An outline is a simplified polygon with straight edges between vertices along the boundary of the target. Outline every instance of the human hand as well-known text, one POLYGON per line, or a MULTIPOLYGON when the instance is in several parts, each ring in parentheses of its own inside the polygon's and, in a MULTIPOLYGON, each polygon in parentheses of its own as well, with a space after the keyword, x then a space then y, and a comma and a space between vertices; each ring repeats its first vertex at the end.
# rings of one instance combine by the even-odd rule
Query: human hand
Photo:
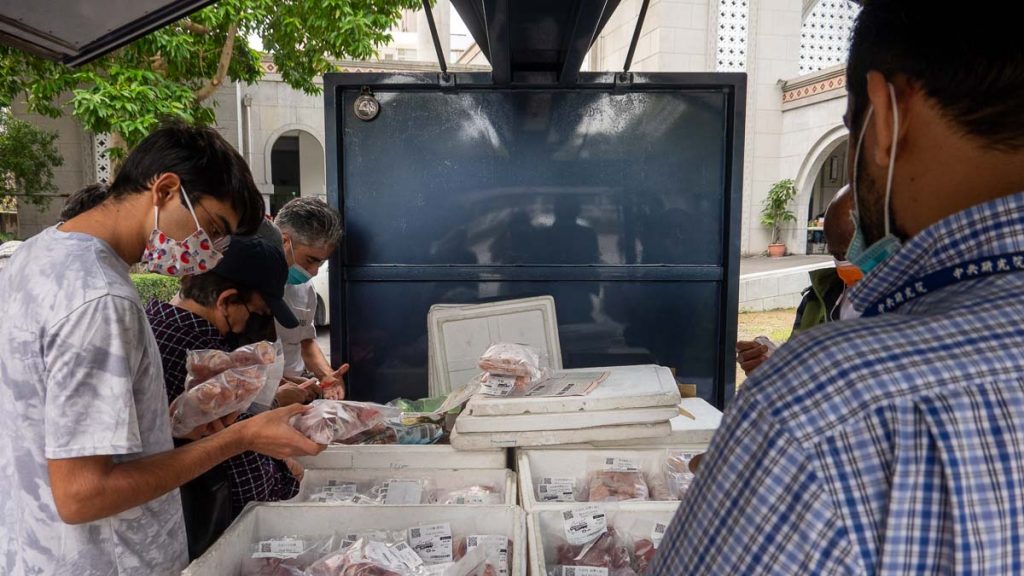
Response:
POLYGON ((295 404, 265 412, 237 424, 234 428, 239 428, 244 448, 278 459, 317 454, 324 450, 325 446, 315 443, 291 426, 290 420, 306 411, 307 407, 300 404, 295 404))
POLYGON ((769 347, 760 343, 749 341, 738 341, 736 344, 736 358, 741 368, 747 376, 767 359, 770 355, 769 347))

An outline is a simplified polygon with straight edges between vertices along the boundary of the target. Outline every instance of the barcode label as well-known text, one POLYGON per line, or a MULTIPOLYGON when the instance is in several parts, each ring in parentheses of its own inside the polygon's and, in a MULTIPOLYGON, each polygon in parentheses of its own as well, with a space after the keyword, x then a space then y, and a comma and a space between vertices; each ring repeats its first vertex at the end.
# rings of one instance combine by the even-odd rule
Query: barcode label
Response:
POLYGON ((450 523, 409 528, 409 544, 416 553, 428 564, 439 564, 453 561, 453 540, 450 523))
POLYGON ((257 551, 251 556, 254 558, 267 558, 288 559, 293 558, 301 554, 305 548, 305 544, 303 540, 285 539, 280 540, 271 540, 258 542, 257 551))
POLYGON ((599 567, 577 566, 561 566, 561 576, 609 576, 609 571, 607 568, 599 567))
POLYGON ((667 524, 659 522, 655 524, 652 534, 651 540, 655 549, 659 547, 662 541, 667 530, 667 524))
POLYGON ((611 471, 621 471, 626 472, 639 471, 639 467, 637 463, 631 459, 618 457, 610 457, 605 459, 605 469, 611 471))
POLYGON ((581 545, 589 543, 607 531, 607 519, 600 505, 590 505, 575 508, 563 513, 564 531, 567 541, 573 545, 581 545))

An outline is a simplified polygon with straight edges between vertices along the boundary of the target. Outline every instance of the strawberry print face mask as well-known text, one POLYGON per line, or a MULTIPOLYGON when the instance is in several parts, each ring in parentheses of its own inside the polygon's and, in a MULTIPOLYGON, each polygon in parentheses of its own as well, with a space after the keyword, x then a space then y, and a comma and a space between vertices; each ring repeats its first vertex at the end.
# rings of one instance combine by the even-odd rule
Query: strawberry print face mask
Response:
POLYGON ((224 256, 200 225, 187 194, 182 186, 181 193, 196 224, 196 231, 182 241, 174 240, 160 230, 158 222, 159 208, 154 206, 154 228, 147 243, 143 256, 142 261, 151 272, 176 277, 201 274, 215 267, 224 256))

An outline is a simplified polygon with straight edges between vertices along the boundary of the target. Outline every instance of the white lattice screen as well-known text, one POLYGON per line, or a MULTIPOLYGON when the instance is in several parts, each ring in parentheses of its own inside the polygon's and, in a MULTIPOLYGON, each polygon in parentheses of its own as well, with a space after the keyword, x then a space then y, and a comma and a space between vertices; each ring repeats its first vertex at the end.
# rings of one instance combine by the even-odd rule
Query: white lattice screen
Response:
POLYGON ((846 63, 848 54, 850 37, 854 22, 860 7, 850 0, 819 0, 805 19, 801 30, 800 73, 806 74, 837 65, 846 63))
POLYGON ((107 184, 111 181, 112 177, 111 168, 111 162, 106 150, 110 147, 111 141, 110 134, 95 134, 93 137, 93 159, 95 170, 95 176, 96 182, 107 184))
POLYGON ((747 0, 720 0, 719 4, 717 52, 717 58, 716 71, 746 71, 748 15, 749 9, 747 0))

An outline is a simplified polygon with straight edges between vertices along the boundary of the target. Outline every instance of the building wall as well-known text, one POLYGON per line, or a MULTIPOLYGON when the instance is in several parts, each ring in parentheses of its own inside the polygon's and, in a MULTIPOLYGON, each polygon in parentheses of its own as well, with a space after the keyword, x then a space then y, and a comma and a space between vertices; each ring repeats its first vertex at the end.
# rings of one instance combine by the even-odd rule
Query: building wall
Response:
MULTIPOLYGON (((711 5, 716 0, 651 0, 635 53, 631 70, 641 72, 696 72, 711 70, 713 47, 709 37, 709 30, 713 29, 711 17, 711 5)), ((623 0, 603 30, 593 48, 591 69, 595 71, 621 71, 624 64, 642 2, 638 0, 623 0)))

